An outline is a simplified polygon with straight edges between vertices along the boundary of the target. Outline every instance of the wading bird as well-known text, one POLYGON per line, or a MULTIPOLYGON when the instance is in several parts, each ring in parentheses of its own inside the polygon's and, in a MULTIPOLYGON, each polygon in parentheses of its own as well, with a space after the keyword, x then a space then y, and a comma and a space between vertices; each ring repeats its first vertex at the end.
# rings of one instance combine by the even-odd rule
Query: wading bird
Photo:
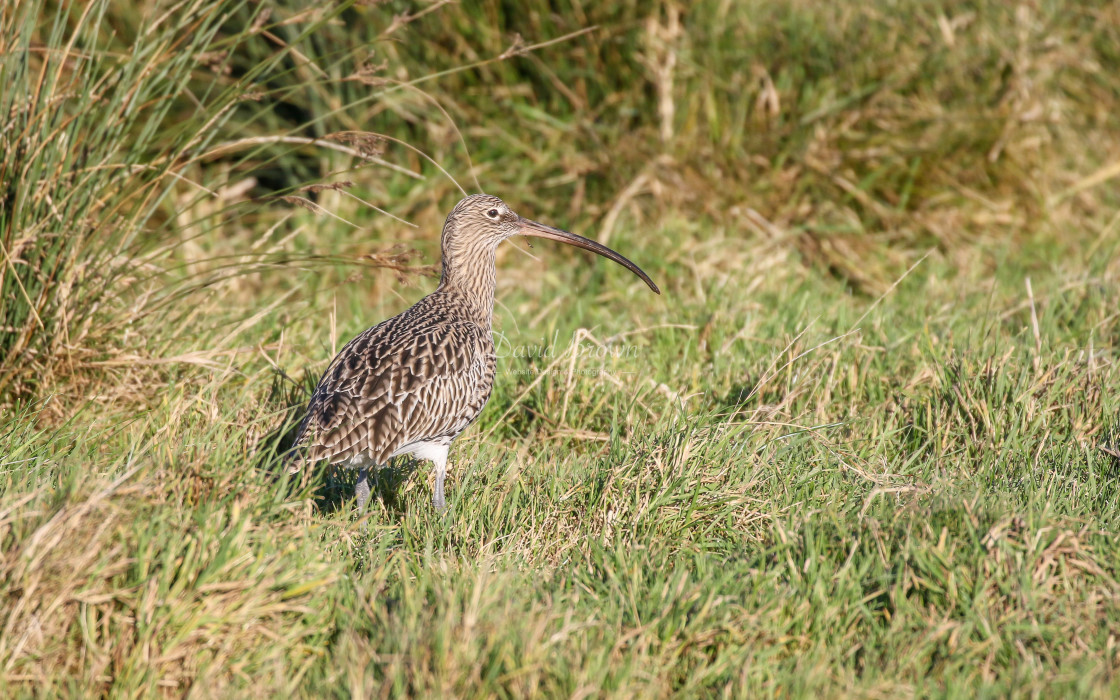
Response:
POLYGON ((332 361, 314 391, 289 458, 289 470, 294 473, 305 465, 326 462, 359 470, 355 492, 359 511, 363 513, 370 495, 369 472, 386 464, 390 458, 406 454, 433 462, 435 470, 434 506, 440 511, 446 507, 444 490, 449 444, 479 416, 490 395, 495 373, 495 349, 491 332, 496 282, 496 247, 512 235, 533 236, 561 241, 602 255, 628 268, 660 295, 658 287, 638 266, 618 253, 592 240, 523 218, 496 197, 478 193, 462 199, 447 217, 441 234, 442 279, 436 290, 402 313, 368 329, 349 342, 332 361))

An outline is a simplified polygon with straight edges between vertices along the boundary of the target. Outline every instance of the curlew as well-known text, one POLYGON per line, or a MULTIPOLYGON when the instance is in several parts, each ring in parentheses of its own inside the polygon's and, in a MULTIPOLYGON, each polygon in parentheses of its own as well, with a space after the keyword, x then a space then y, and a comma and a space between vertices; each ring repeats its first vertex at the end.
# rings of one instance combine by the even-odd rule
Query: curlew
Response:
POLYGON ((442 275, 439 287, 407 310, 364 331, 348 343, 331 362, 314 391, 288 461, 291 473, 320 462, 357 469, 356 499, 359 512, 364 512, 370 493, 369 472, 386 464, 393 457, 407 455, 433 462, 435 473, 433 505, 440 511, 446 507, 444 488, 449 446, 480 414, 490 395, 495 373, 495 348, 491 332, 496 282, 496 247, 512 235, 533 236, 561 241, 599 254, 627 267, 659 295, 658 287, 637 265, 613 250, 584 237, 520 217, 497 197, 478 193, 462 199, 447 217, 441 234, 442 275))

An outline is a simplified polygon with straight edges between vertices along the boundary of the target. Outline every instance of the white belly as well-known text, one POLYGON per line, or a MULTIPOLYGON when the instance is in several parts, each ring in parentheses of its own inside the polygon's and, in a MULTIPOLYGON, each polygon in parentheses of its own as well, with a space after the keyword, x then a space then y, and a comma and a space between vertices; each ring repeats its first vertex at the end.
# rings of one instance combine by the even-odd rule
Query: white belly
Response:
POLYGON ((420 441, 403 446, 392 453, 391 457, 406 455, 410 455, 416 458, 431 461, 438 465, 445 463, 448 455, 450 441, 444 442, 434 442, 420 441))

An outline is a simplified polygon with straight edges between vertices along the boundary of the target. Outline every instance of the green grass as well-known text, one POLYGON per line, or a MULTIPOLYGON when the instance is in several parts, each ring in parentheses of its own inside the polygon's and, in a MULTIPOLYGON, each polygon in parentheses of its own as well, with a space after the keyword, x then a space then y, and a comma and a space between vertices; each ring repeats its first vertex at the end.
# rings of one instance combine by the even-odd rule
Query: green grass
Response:
POLYGON ((331 6, 307 16, 279 6, 266 18, 221 0, 194 7, 206 26, 193 53, 168 49, 182 30, 146 31, 159 12, 92 3, 105 16, 76 33, 89 63, 34 58, 75 34, 76 5, 52 36, 54 6, 22 1, 3 11, 0 77, 30 81, 45 64, 70 80, 135 82, 156 116, 92 98, 55 108, 35 91, 5 91, 0 232, 5 258, 0 413, 0 695, 364 696, 1109 697, 1120 693, 1115 631, 1120 623, 1120 233, 1115 186, 1120 100, 1115 8, 1048 2, 1026 11, 992 5, 695 3, 672 39, 672 4, 619 3, 614 10, 497 3, 450 5, 394 25, 409 5, 331 6), (502 340, 495 391, 483 416, 453 447, 446 514, 433 511, 427 467, 402 461, 383 473, 368 516, 352 512, 352 475, 317 472, 294 484, 278 476, 269 446, 342 342, 432 290, 438 227, 458 191, 431 163, 396 141, 380 140, 381 158, 424 179, 312 141, 342 131, 380 132, 429 154, 471 190, 465 143, 481 184, 525 215, 609 240, 662 286, 657 298, 622 268, 547 244, 501 253, 495 328, 502 340), (49 123, 65 123, 90 163, 158 163, 160 168, 75 177, 49 123), (518 33, 531 45, 596 24, 599 31, 498 61, 518 33), (420 226, 407 228, 337 191, 299 189, 344 180, 345 190, 420 226), (668 141, 658 93, 666 88, 677 98, 668 141), (59 227, 52 205, 86 215, 81 228, 59 227), (278 199, 297 195, 354 224, 278 199), (672 54, 677 66, 667 84, 656 71, 672 54))

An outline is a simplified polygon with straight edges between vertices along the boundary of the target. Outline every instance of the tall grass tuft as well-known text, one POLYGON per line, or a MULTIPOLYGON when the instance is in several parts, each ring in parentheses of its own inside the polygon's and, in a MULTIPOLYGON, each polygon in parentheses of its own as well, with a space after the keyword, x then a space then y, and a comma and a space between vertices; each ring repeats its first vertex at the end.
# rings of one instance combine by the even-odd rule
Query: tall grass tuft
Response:
POLYGON ((166 204, 171 193, 185 189, 207 190, 179 175, 184 163, 214 139, 242 96, 235 85, 198 90, 205 55, 220 63, 218 51, 237 39, 219 33, 234 2, 191 2, 145 18, 131 33, 105 20, 112 3, 102 0, 87 3, 14 0, 0 13, 0 113, 4 117, 0 156, 0 293, 5 301, 0 310, 0 397, 27 397, 89 361, 101 358, 129 332, 152 290, 153 263, 176 243, 166 204))
MULTIPOLYGON (((304 86, 300 59, 292 59, 292 43, 329 23, 346 5, 284 20, 293 42, 278 39, 264 6, 236 0, 197 0, 169 5, 150 3, 124 14, 110 0, 52 3, 39 0, 17 0, 0 10, 0 113, 5 116, 0 138, 0 293, 0 403, 40 396, 82 376, 82 371, 128 364, 149 341, 148 324, 156 323, 165 342, 183 322, 189 294, 250 270, 250 255, 230 260, 226 250, 207 255, 198 238, 221 239, 224 226, 247 210, 236 206, 250 196, 294 189, 300 182, 289 177, 261 189, 256 174, 269 170, 284 153, 311 144, 304 123, 291 124, 289 133, 253 139, 250 125, 274 105, 261 99, 274 90, 278 102, 304 86)), ((257 206, 258 222, 267 226, 281 216, 257 206)), ((321 213, 305 196, 297 201, 321 213)), ((348 160, 358 151, 342 148, 348 160)))

